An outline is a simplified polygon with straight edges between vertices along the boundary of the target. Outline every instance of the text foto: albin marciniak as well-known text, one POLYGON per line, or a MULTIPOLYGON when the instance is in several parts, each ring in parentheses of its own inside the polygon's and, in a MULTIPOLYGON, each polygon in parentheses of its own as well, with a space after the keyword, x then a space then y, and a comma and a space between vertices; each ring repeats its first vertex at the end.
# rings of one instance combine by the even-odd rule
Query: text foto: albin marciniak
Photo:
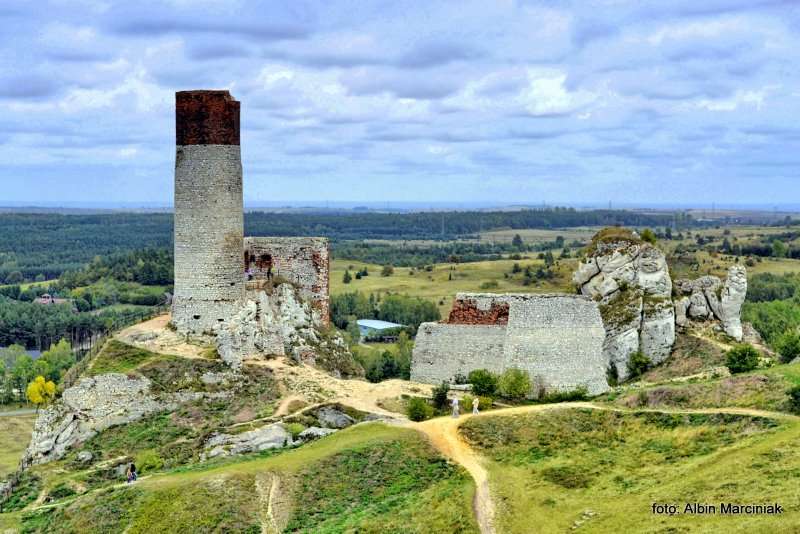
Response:
POLYGON ((666 515, 686 514, 692 515, 779 515, 784 512, 783 506, 778 503, 754 504, 726 503, 712 504, 694 502, 696 503, 686 503, 682 508, 678 505, 672 504, 652 503, 651 510, 653 514, 666 515))

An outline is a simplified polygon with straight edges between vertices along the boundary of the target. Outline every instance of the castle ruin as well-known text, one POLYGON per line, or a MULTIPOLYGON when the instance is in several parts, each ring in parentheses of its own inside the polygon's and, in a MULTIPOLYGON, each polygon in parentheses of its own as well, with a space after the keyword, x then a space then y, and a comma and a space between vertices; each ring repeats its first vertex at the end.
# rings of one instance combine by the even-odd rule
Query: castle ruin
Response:
POLYGON ((175 289, 171 319, 179 332, 192 335, 213 334, 227 328, 246 304, 249 292, 261 290, 275 282, 287 282, 297 289, 302 300, 309 302, 315 313, 315 319, 322 325, 328 325, 329 282, 329 246, 326 238, 266 237, 244 237, 243 180, 240 146, 240 104, 226 91, 197 90, 176 92, 175 232, 175 289))
POLYGON ((536 393, 574 390, 582 387, 592 396, 609 390, 606 378, 606 360, 603 354, 605 331, 597 303, 588 298, 575 295, 553 294, 487 294, 459 293, 447 322, 424 323, 419 327, 412 359, 411 380, 427 383, 449 382, 476 369, 486 369, 498 374, 512 367, 527 371, 531 377, 536 393))

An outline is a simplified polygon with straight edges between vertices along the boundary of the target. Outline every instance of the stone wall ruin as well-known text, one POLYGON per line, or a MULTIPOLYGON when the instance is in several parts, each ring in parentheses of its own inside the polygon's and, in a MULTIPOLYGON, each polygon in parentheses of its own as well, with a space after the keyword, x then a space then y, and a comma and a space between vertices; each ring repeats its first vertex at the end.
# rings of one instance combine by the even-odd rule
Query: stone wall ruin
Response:
POLYGON ((453 380, 457 375, 466 376, 473 370, 485 368, 498 374, 512 367, 527 371, 536 387, 535 393, 573 390, 583 387, 593 396, 609 390, 606 380, 606 361, 603 354, 604 329, 597 304, 587 297, 574 295, 490 294, 460 293, 456 297, 452 313, 446 323, 423 323, 418 332, 412 359, 411 380, 427 383, 439 383, 453 380))
POLYGON ((330 255, 329 244, 327 238, 311 237, 247 237, 244 241, 244 264, 249 280, 247 288, 256 288, 265 282, 281 279, 287 281, 297 288, 302 299, 311 303, 312 307, 319 313, 321 321, 324 325, 329 325, 329 283, 330 255))

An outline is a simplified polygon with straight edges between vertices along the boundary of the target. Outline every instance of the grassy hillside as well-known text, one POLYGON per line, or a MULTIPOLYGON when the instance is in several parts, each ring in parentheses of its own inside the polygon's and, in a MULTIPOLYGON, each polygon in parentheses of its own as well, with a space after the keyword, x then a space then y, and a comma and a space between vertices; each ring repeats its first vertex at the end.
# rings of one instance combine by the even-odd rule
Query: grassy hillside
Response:
POLYGON ((795 489, 800 466, 800 450, 795 445, 800 433, 799 423, 736 415, 685 415, 654 413, 621 413, 608 411, 566 409, 539 414, 475 418, 463 425, 461 434, 488 459, 491 487, 499 504, 498 520, 501 533, 565 532, 580 526, 580 532, 794 532, 800 520, 800 497, 795 489), (782 516, 736 516, 683 514, 685 503, 718 504, 724 502, 748 504, 778 502, 787 510, 782 516), (653 515, 652 503, 677 503, 681 515, 653 515))
MULTIPOLYGON (((19 415, 0 416, 0 481, 9 474, 16 470, 23 452, 28 444, 36 415, 27 414, 19 415)), ((4 411, 1 406, 0 411, 4 411)))
POLYGON ((264 525, 276 525, 288 532, 476 532, 471 511, 472 483, 465 471, 446 462, 414 431, 373 423, 352 428, 298 449, 276 454, 266 454, 214 467, 197 466, 145 479, 132 486, 116 486, 61 500, 64 505, 28 512, 22 517, 23 531, 28 532, 81 532, 98 531, 139 533, 152 532, 261 532, 264 525))
POLYGON ((529 259, 488 261, 457 264, 436 264, 431 271, 421 270, 412 270, 408 268, 395 268, 393 276, 381 277, 381 266, 343 260, 334 260, 331 272, 331 294, 337 294, 355 291, 366 293, 396 293, 425 298, 437 303, 444 315, 449 312, 452 299, 457 292, 538 293, 562 291, 575 292, 570 279, 576 266, 576 259, 559 260, 553 270, 556 276, 552 279, 539 281, 527 286, 523 284, 523 272, 511 274, 514 264, 519 264, 522 269, 530 265, 533 270, 544 266, 544 261, 536 258, 536 253, 528 253, 529 259), (370 275, 361 279, 354 279, 347 285, 342 281, 345 270, 350 270, 352 274, 366 266, 370 275))
POLYGON ((622 406, 633 408, 692 408, 733 407, 748 408, 772 411, 790 411, 789 400, 787 392, 790 388, 800 384, 800 363, 790 365, 778 365, 774 367, 717 379, 641 387, 637 385, 609 394, 606 398, 609 402, 622 406))

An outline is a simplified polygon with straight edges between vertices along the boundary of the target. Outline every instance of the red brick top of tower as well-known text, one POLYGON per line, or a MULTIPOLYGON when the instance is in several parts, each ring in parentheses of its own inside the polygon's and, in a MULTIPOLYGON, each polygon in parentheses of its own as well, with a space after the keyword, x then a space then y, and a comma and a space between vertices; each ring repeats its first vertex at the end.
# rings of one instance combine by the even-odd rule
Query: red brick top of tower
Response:
POLYGON ((240 145, 240 103, 233 98, 227 90, 194 90, 176 92, 176 145, 240 145))

